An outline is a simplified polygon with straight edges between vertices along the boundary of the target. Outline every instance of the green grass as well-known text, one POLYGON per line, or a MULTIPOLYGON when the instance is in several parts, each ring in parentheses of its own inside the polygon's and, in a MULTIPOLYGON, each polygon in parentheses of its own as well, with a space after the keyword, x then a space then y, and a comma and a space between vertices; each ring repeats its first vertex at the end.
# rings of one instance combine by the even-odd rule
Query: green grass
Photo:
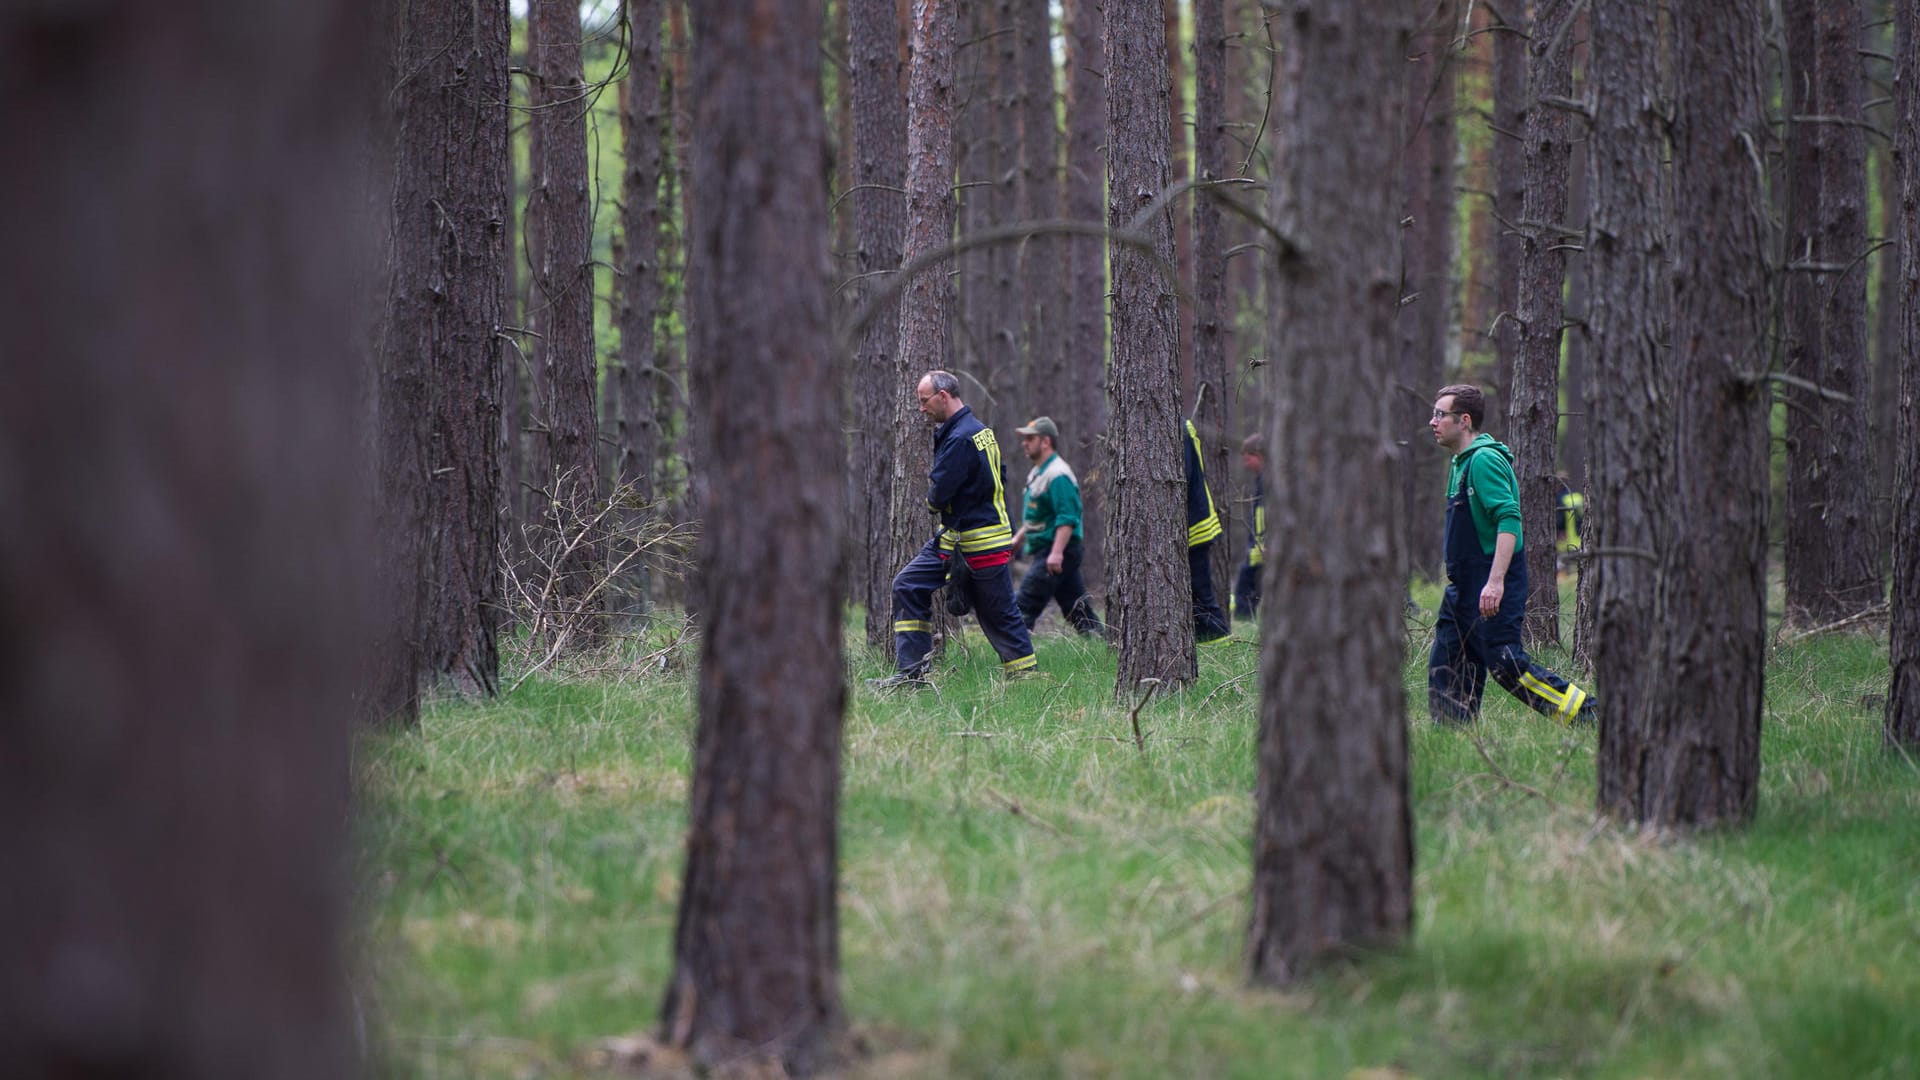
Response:
MULTIPOLYGON (((1203 649, 1200 683, 1140 711, 1151 736, 1145 755, 1133 747, 1127 709, 1111 702, 1112 659, 1076 638, 1043 634, 1036 644, 1047 679, 1006 685, 977 634, 943 668, 938 694, 883 699, 856 688, 846 720, 841 929, 845 1009, 876 1052, 854 1071, 873 1076, 1575 1076, 1904 1077, 1920 1073, 1920 768, 1880 747, 1878 701, 1886 682, 1885 639, 1835 635, 1781 648, 1770 670, 1760 815, 1750 828, 1664 843, 1595 821, 1593 732, 1555 728, 1493 690, 1482 722, 1470 733, 1413 724, 1417 924, 1412 943, 1284 994, 1249 989, 1243 974, 1258 695, 1250 640, 1203 649)), ((692 716, 687 651, 667 670, 526 682, 504 703, 434 705, 416 731, 367 737, 359 751, 363 998, 393 1076, 583 1076, 595 1041, 651 1028, 666 979, 682 849, 692 716)), ((1408 658, 1409 706, 1424 709, 1423 658, 1408 658)), ((849 677, 883 674, 884 664, 858 650, 849 677)))

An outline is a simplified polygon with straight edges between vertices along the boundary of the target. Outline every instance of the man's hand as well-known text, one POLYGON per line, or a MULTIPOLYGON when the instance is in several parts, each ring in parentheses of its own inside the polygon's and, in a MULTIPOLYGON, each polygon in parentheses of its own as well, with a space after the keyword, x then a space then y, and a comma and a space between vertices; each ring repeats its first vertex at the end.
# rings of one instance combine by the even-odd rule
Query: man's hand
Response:
POLYGON ((1062 552, 1056 550, 1049 553, 1045 563, 1049 574, 1056 575, 1062 573, 1064 562, 1064 556, 1062 552))
POLYGON ((1490 618, 1497 614, 1504 597, 1504 582, 1498 579, 1492 579, 1487 582, 1480 595, 1479 602, 1479 611, 1483 617, 1490 618))

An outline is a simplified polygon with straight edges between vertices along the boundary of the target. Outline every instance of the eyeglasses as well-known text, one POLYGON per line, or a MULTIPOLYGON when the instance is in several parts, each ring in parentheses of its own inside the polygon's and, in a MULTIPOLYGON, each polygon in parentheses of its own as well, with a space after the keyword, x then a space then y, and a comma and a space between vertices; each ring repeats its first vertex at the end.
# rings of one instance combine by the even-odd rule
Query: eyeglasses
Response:
POLYGON ((1442 410, 1436 409, 1432 411, 1431 419, 1438 420, 1450 415, 1455 416, 1465 415, 1462 411, 1454 410, 1442 410))

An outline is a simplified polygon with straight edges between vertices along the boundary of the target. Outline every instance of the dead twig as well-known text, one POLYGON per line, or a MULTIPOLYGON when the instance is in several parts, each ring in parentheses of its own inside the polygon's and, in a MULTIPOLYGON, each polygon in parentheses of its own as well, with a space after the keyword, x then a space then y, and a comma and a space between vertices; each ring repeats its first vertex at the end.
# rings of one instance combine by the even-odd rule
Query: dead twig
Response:
POLYGON ((1147 687, 1146 692, 1132 709, 1130 719, 1135 745, 1138 751, 1145 754, 1145 736, 1139 724, 1139 715, 1141 711, 1154 695, 1162 681, 1153 677, 1140 680, 1140 684, 1147 687))

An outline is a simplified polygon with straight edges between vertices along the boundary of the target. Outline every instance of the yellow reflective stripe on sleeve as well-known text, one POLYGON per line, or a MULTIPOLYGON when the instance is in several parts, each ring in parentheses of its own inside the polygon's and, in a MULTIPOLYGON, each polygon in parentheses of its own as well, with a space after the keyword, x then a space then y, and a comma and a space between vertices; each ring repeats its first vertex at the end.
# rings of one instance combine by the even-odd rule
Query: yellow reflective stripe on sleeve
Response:
POLYGON ((932 628, 930 621, 910 620, 901 620, 893 623, 893 632, 898 633, 925 632, 930 633, 932 628))
POLYGON ((1190 547, 1205 543, 1217 538, 1222 534, 1223 528, 1217 513, 1210 513, 1208 517, 1188 529, 1188 546, 1190 547))
POLYGON ((1010 672, 1024 670, 1035 667, 1037 663, 1037 659, 1033 654, 1017 658, 1002 663, 1003 670, 1010 672))

